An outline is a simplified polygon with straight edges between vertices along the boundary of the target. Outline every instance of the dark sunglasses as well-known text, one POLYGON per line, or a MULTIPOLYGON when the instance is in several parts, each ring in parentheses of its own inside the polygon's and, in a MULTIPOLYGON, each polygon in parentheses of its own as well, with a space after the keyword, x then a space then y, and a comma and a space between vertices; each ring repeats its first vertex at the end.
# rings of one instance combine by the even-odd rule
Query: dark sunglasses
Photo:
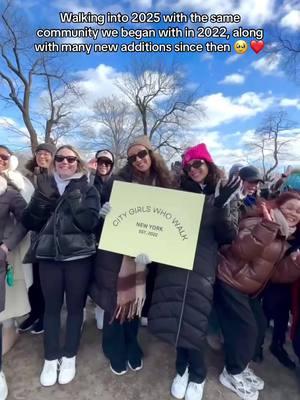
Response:
POLYGON ((69 164, 72 164, 76 162, 77 161, 77 157, 75 156, 69 156, 55 155, 54 159, 56 160, 54 161, 61 163, 59 162, 63 162, 66 159, 69 164))
POLYGON ((128 159, 127 159, 130 164, 132 164, 137 160, 137 156, 139 159, 143 159, 149 154, 147 150, 142 150, 140 151, 136 154, 128 157, 128 159))
POLYGON ((205 161, 203 160, 195 160, 193 163, 189 164, 184 167, 184 171, 187 173, 191 171, 191 168, 199 169, 200 168, 205 164, 205 161))
POLYGON ((101 158, 97 160, 97 164, 99 165, 103 165, 103 164, 107 167, 112 165, 112 162, 110 160, 102 159, 101 158))
POLYGON ((10 155, 8 155, 0 154, 0 158, 4 161, 8 161, 10 159, 10 155))

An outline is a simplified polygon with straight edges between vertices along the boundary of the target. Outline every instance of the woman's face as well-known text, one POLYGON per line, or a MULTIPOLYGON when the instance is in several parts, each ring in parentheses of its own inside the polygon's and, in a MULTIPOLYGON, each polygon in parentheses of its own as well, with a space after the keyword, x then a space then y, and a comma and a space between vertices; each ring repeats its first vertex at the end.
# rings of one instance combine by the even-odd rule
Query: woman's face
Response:
POLYGON ((38 150, 35 155, 36 157, 36 162, 38 166, 39 167, 48 169, 52 160, 52 155, 48 151, 42 150, 38 150))
POLYGON ((99 158, 97 161, 97 171, 98 175, 103 176, 107 176, 110 172, 112 168, 112 161, 107 158, 99 158))
POLYGON ((78 159, 76 154, 71 150, 67 148, 63 148, 58 151, 55 156, 55 169, 58 175, 62 178, 69 178, 74 175, 77 171, 78 167, 78 159))
POLYGON ((127 155, 128 155, 128 162, 138 171, 142 173, 146 173, 150 170, 152 162, 150 157, 149 152, 143 145, 135 145, 131 147, 130 148, 127 155))
POLYGON ((199 184, 202 184, 207 176, 209 171, 207 163, 203 160, 198 159, 200 160, 193 160, 189 162, 185 168, 187 172, 189 177, 194 181, 199 184))
POLYGON ((293 227, 297 226, 300 222, 300 200, 294 199, 290 199, 280 206, 281 211, 285 217, 289 226, 293 227))
POLYGON ((6 149, 0 147, 0 173, 8 169, 9 167, 9 160, 11 155, 10 154, 6 149))

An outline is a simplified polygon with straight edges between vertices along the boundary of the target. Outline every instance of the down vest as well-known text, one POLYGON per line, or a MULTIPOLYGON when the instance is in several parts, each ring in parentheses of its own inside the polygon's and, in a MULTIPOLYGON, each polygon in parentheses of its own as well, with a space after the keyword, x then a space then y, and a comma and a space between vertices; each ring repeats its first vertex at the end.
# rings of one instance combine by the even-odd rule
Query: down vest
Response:
POLYGON ((206 334, 209 315, 211 311, 213 299, 213 289, 218 261, 218 250, 219 244, 229 243, 234 239, 236 232, 232 217, 231 210, 227 207, 220 209, 214 207, 214 195, 206 187, 203 192, 199 185, 195 184, 189 180, 181 187, 185 190, 206 194, 202 219, 199 234, 193 269, 192 271, 159 265, 152 299, 152 303, 148 317, 150 331, 162 339, 178 347, 194 349, 200 349, 206 334))
POLYGON ((230 246, 224 246, 220 252, 221 258, 218 270, 218 278, 233 287, 246 294, 253 295, 257 295, 265 286, 269 280, 278 283, 290 283, 300 278, 300 254, 295 260, 288 251, 290 244, 283 237, 278 234, 279 230, 279 226, 274 222, 264 220, 260 217, 250 217, 243 219, 240 223, 239 232, 237 237, 230 246))

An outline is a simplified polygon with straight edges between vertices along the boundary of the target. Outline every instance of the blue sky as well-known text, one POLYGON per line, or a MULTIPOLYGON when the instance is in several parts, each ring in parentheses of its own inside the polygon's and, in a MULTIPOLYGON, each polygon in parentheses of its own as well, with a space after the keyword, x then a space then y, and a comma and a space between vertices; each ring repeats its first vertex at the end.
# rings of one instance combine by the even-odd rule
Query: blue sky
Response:
MULTIPOLYGON (((199 101, 205 108, 205 117, 191 123, 190 131, 186 133, 194 144, 200 141, 206 142, 214 158, 222 165, 228 165, 236 161, 246 161, 248 155, 245 149, 245 142, 250 139, 266 113, 280 109, 286 111, 290 120, 295 121, 295 128, 300 126, 300 107, 299 88, 284 68, 284 59, 280 56, 270 56, 263 50, 257 55, 250 49, 243 55, 223 53, 200 53, 162 54, 163 57, 174 60, 184 68, 191 85, 199 86, 199 101)), ((44 1, 29 0, 25 2, 18 1, 20 12, 27 18, 32 29, 62 27, 59 21, 59 11, 103 13, 109 12, 130 14, 135 11, 159 11, 166 14, 176 11, 188 14, 193 11, 203 14, 240 14, 242 21, 238 24, 227 26, 229 31, 240 26, 244 28, 263 28, 265 32, 264 43, 268 45, 272 44, 274 32, 282 32, 300 39, 300 0, 294 0, 214 0, 205 2, 197 0, 176 0, 172 2, 165 0, 133 0, 113 2, 90 0, 67 0, 63 2, 54 0, 44 1)), ((118 53, 69 54, 64 57, 72 78, 81 81, 82 86, 88 91, 91 100, 118 92, 113 81, 125 73, 131 54, 118 53)), ((10 132, 8 139, 5 122, 8 117, 20 128, 24 127, 16 109, 4 107, 0 102, 0 142, 17 145, 18 141, 10 132)), ((300 141, 295 142, 290 148, 284 163, 298 163, 300 141)), ((295 129, 286 133, 290 138, 299 130, 295 129)), ((154 28, 154 25, 148 24, 147 28, 154 28)), ((0 91, 4 90, 0 80, 0 91)), ((38 103, 39 95, 33 100, 38 103)), ((121 24, 129 28, 134 26, 127 25, 121 24)), ((229 41, 232 45, 236 39, 229 41)), ((244 39, 249 43, 251 39, 244 39)))

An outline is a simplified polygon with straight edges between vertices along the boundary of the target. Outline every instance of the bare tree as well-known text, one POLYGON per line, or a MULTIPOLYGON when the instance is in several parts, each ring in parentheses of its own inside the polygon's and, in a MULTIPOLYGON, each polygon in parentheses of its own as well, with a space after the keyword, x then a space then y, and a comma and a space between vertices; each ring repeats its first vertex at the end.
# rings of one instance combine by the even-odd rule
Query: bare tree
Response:
POLYGON ((281 63, 288 76, 296 83, 300 83, 300 36, 286 31, 278 31, 274 32, 269 36, 273 37, 273 41, 271 41, 269 46, 267 46, 266 51, 267 53, 272 54, 276 56, 280 56, 281 63))
POLYGON ((295 135, 300 135, 300 131, 291 133, 291 129, 295 126, 293 122, 288 120, 286 112, 281 111, 270 113, 263 119, 261 124, 255 132, 254 136, 248 144, 248 148, 253 151, 257 158, 256 161, 261 164, 264 180, 269 181, 271 180, 271 176, 278 166, 280 161, 288 154, 287 150, 288 144, 295 140, 295 135))
POLYGON ((165 146, 170 147, 177 151, 181 149, 176 145, 176 140, 182 131, 188 124, 191 117, 202 117, 203 111, 196 99, 197 90, 194 90, 188 83, 182 70, 174 64, 168 65, 165 60, 161 61, 156 60, 151 61, 140 58, 130 65, 128 73, 115 82, 117 86, 131 103, 137 110, 140 118, 143 134, 148 136, 158 149, 165 146))
POLYGON ((94 104, 93 111, 93 123, 88 130, 86 137, 90 143, 88 147, 99 148, 105 148, 110 149, 114 154, 117 168, 126 156, 126 151, 130 140, 140 132, 141 128, 138 116, 131 104, 124 100, 120 99, 115 96, 111 96, 100 99, 94 104))
POLYGON ((8 105, 12 105, 18 109, 26 129, 19 129, 16 125, 12 126, 12 132, 28 137, 33 152, 41 135, 44 142, 56 141, 64 134, 70 131, 71 126, 70 97, 74 100, 74 96, 78 94, 75 89, 66 81, 64 71, 57 66, 56 57, 50 57, 44 54, 35 53, 33 46, 33 36, 25 22, 17 13, 12 0, 8 0, 1 14, 0 27, 0 85, 1 89, 0 99, 8 105), (44 108, 34 105, 34 101, 38 96, 42 96, 41 101, 44 108))

